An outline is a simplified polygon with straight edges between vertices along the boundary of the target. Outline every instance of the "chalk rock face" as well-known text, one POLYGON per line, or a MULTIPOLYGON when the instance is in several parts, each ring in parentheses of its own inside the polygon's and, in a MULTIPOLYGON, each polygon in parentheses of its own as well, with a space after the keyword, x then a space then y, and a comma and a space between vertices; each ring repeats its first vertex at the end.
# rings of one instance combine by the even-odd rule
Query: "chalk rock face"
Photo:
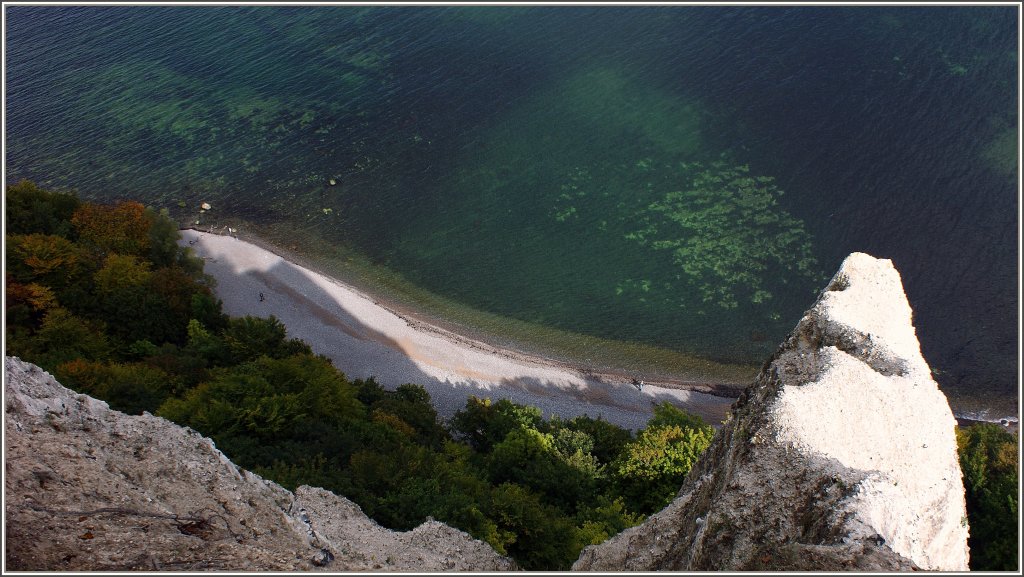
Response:
POLYGON ((110 409, 106 403, 64 388, 40 368, 12 357, 5 357, 5 457, 6 569, 19 571, 190 570, 267 571, 433 571, 454 570, 493 571, 515 569, 513 563, 464 533, 432 520, 404 534, 384 529, 365 516, 355 503, 321 489, 300 486, 294 494, 231 463, 210 441, 196 432, 151 415, 131 416, 110 409))
POLYGON ((916 569, 968 571, 967 527, 964 492, 955 443, 955 421, 922 356, 899 275, 890 261, 856 253, 850 255, 815 303, 734 406, 732 415, 685 481, 675 501, 641 525, 625 531, 603 544, 585 548, 573 570, 754 570, 883 571, 916 569))

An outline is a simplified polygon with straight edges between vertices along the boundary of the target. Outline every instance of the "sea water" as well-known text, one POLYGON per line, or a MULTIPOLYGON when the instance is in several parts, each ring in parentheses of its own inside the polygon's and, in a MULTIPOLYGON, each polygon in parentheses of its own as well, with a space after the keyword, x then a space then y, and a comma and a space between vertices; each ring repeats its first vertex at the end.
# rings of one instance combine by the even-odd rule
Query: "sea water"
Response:
POLYGON ((621 6, 419 7, 6 6, 6 180, 27 179, 95 201, 134 199, 168 210, 186 226, 245 226, 248 233, 276 239, 333 271, 326 246, 365 264, 364 282, 408 296, 445 317, 463 319, 465 327, 556 355, 554 341, 580 344, 557 351, 582 363, 642 371, 645 361, 684 373, 706 360, 705 379, 734 379, 769 356, 847 254, 856 250, 892 260, 902 276, 925 357, 957 413, 996 418, 1018 413, 1018 13, 1014 7, 892 6, 621 6))

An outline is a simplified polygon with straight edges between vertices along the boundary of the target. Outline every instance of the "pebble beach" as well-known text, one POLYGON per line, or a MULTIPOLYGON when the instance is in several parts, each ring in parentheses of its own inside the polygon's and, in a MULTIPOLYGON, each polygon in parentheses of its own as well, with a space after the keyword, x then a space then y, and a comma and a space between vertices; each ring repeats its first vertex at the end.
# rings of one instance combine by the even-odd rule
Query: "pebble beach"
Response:
POLYGON ((232 236, 187 229, 181 231, 181 244, 189 246, 204 262, 204 271, 216 280, 215 294, 222 300, 224 312, 232 316, 276 317, 286 326, 289 336, 309 343, 314 351, 331 359, 333 365, 354 380, 372 377, 388 390, 409 382, 421 385, 429 392, 440 418, 448 419, 464 407, 468 397, 503 399, 540 408, 547 419, 553 416, 569 419, 583 414, 634 430, 644 427, 657 404, 667 401, 717 426, 724 420, 734 399, 650 382, 638 389, 628 377, 589 373, 564 364, 488 345, 398 313, 379 301, 342 282, 294 264, 274 252, 232 236))

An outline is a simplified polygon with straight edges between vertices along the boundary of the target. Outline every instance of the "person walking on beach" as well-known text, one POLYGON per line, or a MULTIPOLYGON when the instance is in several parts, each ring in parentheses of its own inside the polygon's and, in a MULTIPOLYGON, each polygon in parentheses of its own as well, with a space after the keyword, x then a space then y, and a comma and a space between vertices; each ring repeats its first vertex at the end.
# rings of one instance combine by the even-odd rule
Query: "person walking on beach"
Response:
POLYGON ((259 292, 259 300, 260 302, 264 302, 265 301, 265 297, 263 292, 259 292))

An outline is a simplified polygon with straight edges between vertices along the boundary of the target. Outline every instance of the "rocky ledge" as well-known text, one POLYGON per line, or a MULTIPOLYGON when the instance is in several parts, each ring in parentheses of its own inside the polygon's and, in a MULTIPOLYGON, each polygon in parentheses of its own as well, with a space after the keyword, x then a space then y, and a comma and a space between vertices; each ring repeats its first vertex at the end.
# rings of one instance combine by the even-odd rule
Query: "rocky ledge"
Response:
MULTIPOLYGON (((967 521, 951 411, 921 354, 900 277, 890 261, 853 253, 784 343, 734 405, 731 417, 687 478, 675 502, 643 523, 583 552, 573 569, 611 571, 697 570, 881 571, 918 569, 960 571, 968 569, 967 521)), ((37 367, 8 356, 5 374, 5 452, 6 568, 12 570, 275 570, 486 571, 515 570, 514 563, 468 535, 432 520, 405 534, 386 530, 367 518, 354 503, 321 489, 300 486, 294 494, 234 465, 200 434, 151 415, 129 416, 109 409, 105 403, 66 389, 37 367)))
POLYGON ((6 570, 28 571, 230 570, 235 571, 388 571, 511 570, 516 566, 484 543, 434 520, 405 533, 384 529, 365 516, 357 505, 325 490, 302 486, 294 493, 232 464, 211 442, 194 431, 150 415, 131 416, 109 409, 106 403, 64 388, 40 368, 9 356, 5 360, 5 458, 6 570))
POLYGON ((625 531, 605 543, 585 549, 574 570, 778 570, 855 571, 930 570, 963 571, 968 569, 967 525, 963 485, 957 455, 953 415, 922 356, 899 275, 891 262, 856 253, 850 255, 816 302, 733 407, 732 417, 688 476, 675 502, 639 526, 625 531))

